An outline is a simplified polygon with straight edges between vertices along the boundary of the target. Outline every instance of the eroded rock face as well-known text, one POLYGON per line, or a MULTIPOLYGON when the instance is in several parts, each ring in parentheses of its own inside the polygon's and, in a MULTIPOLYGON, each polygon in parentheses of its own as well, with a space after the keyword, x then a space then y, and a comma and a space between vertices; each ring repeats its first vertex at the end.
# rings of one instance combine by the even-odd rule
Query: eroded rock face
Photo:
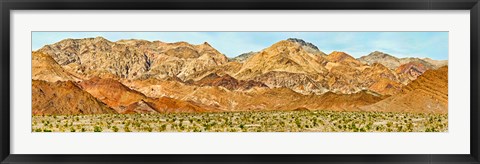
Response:
POLYGON ((419 63, 421 64, 428 69, 435 69, 448 65, 448 61, 446 60, 435 60, 428 58, 421 59, 419 58, 397 58, 388 54, 379 51, 375 51, 369 54, 369 55, 358 58, 358 60, 365 64, 371 65, 375 63, 378 63, 383 65, 393 70, 396 69, 402 65, 412 62, 419 63))
POLYGON ((362 91, 354 94, 339 94, 328 92, 321 95, 306 95, 298 93, 286 87, 274 88, 255 87, 249 90, 229 90, 223 87, 209 86, 202 86, 188 85, 181 83, 172 81, 150 80, 132 81, 126 85, 137 90, 150 97, 170 97, 179 100, 201 104, 223 111, 254 111, 277 110, 293 110, 301 108, 305 108, 311 110, 316 110, 320 109, 356 111, 362 106, 375 103, 386 98, 366 91, 362 91))
POLYGON ((220 76, 215 73, 211 73, 213 74, 208 75, 197 81, 192 81, 188 83, 190 84, 200 86, 220 86, 230 90, 246 90, 250 89, 254 87, 262 87, 266 88, 269 87, 260 82, 252 80, 248 80, 246 81, 242 80, 238 80, 234 78, 227 74, 220 76))
POLYGON ((113 79, 103 79, 96 77, 91 79, 80 82, 79 85, 82 89, 86 91, 101 101, 114 109, 119 113, 125 113, 125 111, 129 105, 136 103, 146 98, 146 96, 139 92, 131 89, 125 86, 119 82, 113 79))
POLYGON ((344 52, 335 51, 330 54, 325 56, 317 55, 307 52, 301 44, 288 40, 276 43, 270 47, 263 50, 250 57, 243 63, 242 67, 233 77, 240 79, 253 80, 261 82, 272 88, 285 87, 293 90, 296 92, 304 94, 315 94, 319 95, 329 91, 337 93, 348 94, 359 92, 363 90, 371 90, 383 95, 390 95, 394 94, 404 85, 405 85, 417 76, 411 76, 404 72, 396 72, 380 64, 376 63, 369 65, 361 62, 344 52))
MULTIPOLYGON (((448 72, 448 68, 435 68, 447 62, 414 58, 398 58, 378 52, 357 60, 345 52, 335 51, 327 55, 310 43, 297 39, 282 40, 262 50, 245 56, 240 60, 230 60, 206 43, 199 45, 192 45, 185 42, 167 43, 158 41, 130 40, 121 40, 114 42, 99 37, 84 39, 67 39, 55 44, 45 46, 36 52, 32 52, 32 91, 36 96, 31 103, 38 103, 32 110, 32 114, 125 113, 195 112, 270 110, 338 110, 342 111, 377 110, 382 111, 389 103, 406 102, 419 104, 423 103, 430 104, 421 111, 441 113, 446 109, 445 89, 448 83, 442 73, 432 73, 432 71, 448 72), (97 109, 86 109, 85 106, 90 106, 97 109), (437 93, 441 96, 429 96, 437 93), (72 94, 65 93, 72 89, 72 94), (417 91, 420 95, 412 95, 417 91)), ((406 108, 405 111, 417 111, 412 108, 406 108)), ((405 107, 397 104, 399 108, 405 107)))
POLYGON ((261 82, 270 87, 286 87, 304 93, 320 93, 322 88, 315 83, 313 84, 304 79, 311 79, 329 71, 322 66, 327 62, 325 58, 320 55, 307 52, 302 46, 303 45, 293 41, 280 41, 250 57, 243 64, 240 70, 232 76, 237 79, 246 80, 253 80, 261 82), (285 77, 288 75, 292 75, 295 74, 301 76, 303 75, 302 79, 295 79, 295 77, 285 77))
POLYGON ((125 110, 121 112, 124 114, 142 113, 149 114, 153 114, 158 112, 152 106, 146 102, 142 100, 139 101, 134 103, 133 103, 127 106, 125 110))
POLYGON ((292 73, 276 71, 272 71, 255 77, 253 80, 258 81, 265 83, 268 87, 273 88, 287 87, 299 93, 306 94, 322 94, 328 91, 327 87, 323 84, 316 81, 313 77, 306 74, 300 73, 292 73))
POLYGON ((83 76, 83 78, 88 79, 96 76, 104 78, 121 78, 132 79, 156 77, 157 78, 171 77, 176 76, 183 80, 187 79, 191 74, 227 63, 227 58, 212 47, 207 43, 199 45, 192 45, 185 42, 167 43, 157 41, 152 42, 141 40, 122 40, 115 42, 109 41, 101 37, 96 38, 78 39, 67 39, 54 44, 45 46, 37 51, 52 56, 54 60, 68 71, 77 73, 83 76))
POLYGON ((385 66, 381 64, 375 63, 370 66, 365 68, 362 72, 361 74, 364 75, 359 77, 364 82, 363 85, 364 88, 368 88, 368 90, 376 92, 383 95, 393 95, 399 92, 400 90, 404 85, 402 82, 406 82, 407 84, 408 80, 404 78, 403 77, 403 76, 396 73, 395 71, 391 70, 385 66))
POLYGON ((422 63, 416 62, 411 62, 401 65, 395 70, 397 74, 401 74, 403 75, 410 80, 414 80, 419 76, 423 74, 428 68, 424 65, 422 63))
POLYGON ((326 57, 327 60, 334 63, 339 63, 345 65, 347 65, 351 67, 355 67, 362 66, 361 62, 357 60, 351 56, 344 52, 334 51, 326 57))
POLYGON ((32 54, 32 80, 42 80, 50 82, 63 81, 74 81, 78 80, 75 76, 70 73, 66 71, 58 64, 56 62, 51 56, 42 53, 34 52, 32 54))
POLYGON ((239 79, 248 79, 272 71, 279 71, 293 73, 306 73, 310 74, 321 73, 326 71, 322 65, 325 59, 318 55, 311 54, 306 51, 298 44, 294 42, 288 41, 281 41, 276 43, 260 52, 246 60, 243 64, 241 69, 233 76, 239 79))
MULTIPOLYGON (((335 51, 327 55, 322 52, 314 45, 299 39, 292 38, 278 42, 259 52, 252 52, 241 56, 236 60, 230 61, 222 54, 206 43, 199 45, 192 45, 185 42, 167 43, 156 41, 152 42, 141 40, 123 40, 112 42, 100 37, 83 39, 67 39, 55 44, 43 47, 38 52, 49 54, 67 73, 75 75, 75 80, 88 79, 95 77, 130 80, 155 78, 167 80, 172 78, 182 82, 195 82, 211 74, 216 74, 220 76, 231 76, 231 78, 246 82, 255 81, 259 84, 249 82, 250 86, 260 86, 260 82, 271 88, 286 87, 302 94, 322 94, 328 91, 346 94, 354 93, 364 90, 373 89, 380 94, 388 95, 393 94, 395 90, 415 79, 426 70, 436 68, 432 63, 437 62, 436 66, 446 63, 432 60, 426 61, 415 58, 396 58, 387 54, 376 51, 367 56, 356 59, 344 52, 335 51), (387 67, 381 67, 377 64, 385 65, 387 67), (396 67, 394 71, 389 67, 396 67)), ((231 84, 224 80, 223 86, 233 89, 238 89, 237 84, 231 84)), ((56 80, 62 79, 59 77, 41 77, 42 81, 48 78, 56 80)), ((53 73, 52 76, 60 76, 53 73)))
POLYGON ((375 51, 369 54, 369 55, 358 58, 358 60, 365 64, 371 65, 375 63, 381 64, 389 68, 390 69, 396 69, 399 65, 400 67, 401 63, 400 59, 397 58, 388 54, 379 51, 375 51))
POLYGON ((309 42, 307 42, 301 39, 295 38, 288 38, 287 41, 293 42, 298 44, 306 51, 313 54, 324 56, 326 56, 327 55, 318 48, 318 47, 313 44, 309 42))
POLYGON ((206 107, 204 108, 201 104, 197 104, 174 99, 161 96, 153 97, 147 97, 142 93, 132 89, 119 82, 114 79, 103 79, 96 77, 91 79, 80 82, 80 87, 92 95, 96 98, 114 109, 119 113, 127 114, 130 113, 146 113, 169 112, 195 112, 216 111, 216 109, 206 107))
POLYGON ((255 52, 251 51, 251 52, 244 53, 239 55, 238 56, 231 59, 230 61, 235 61, 241 63, 242 63, 249 58, 255 54, 259 52, 255 52))
POLYGON ((436 68, 433 69, 437 69, 444 66, 448 66, 448 60, 434 60, 430 58, 424 58, 421 60, 423 60, 431 64, 436 68))
POLYGON ((361 108, 365 110, 380 111, 384 111, 424 113, 441 113, 443 114, 448 113, 448 66, 444 66, 436 70, 427 70, 424 74, 420 75, 417 79, 408 84, 406 87, 402 88, 401 92, 377 103, 363 107, 361 108))
POLYGON ((49 82, 37 80, 32 80, 32 115, 51 115, 74 114, 93 114, 112 113, 116 113, 115 111, 103 103, 99 101, 84 90, 80 89, 77 85, 70 81, 65 81, 49 82))

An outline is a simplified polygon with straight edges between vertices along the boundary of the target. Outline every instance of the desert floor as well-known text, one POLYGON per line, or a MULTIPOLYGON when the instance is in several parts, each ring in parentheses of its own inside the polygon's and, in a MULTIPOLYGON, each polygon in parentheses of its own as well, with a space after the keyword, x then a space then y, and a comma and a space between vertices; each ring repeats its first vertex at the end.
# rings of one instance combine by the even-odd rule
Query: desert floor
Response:
POLYGON ((432 114, 397 113, 375 112, 344 112, 322 111, 271 111, 267 112, 233 112, 211 113, 181 113, 159 114, 110 114, 88 115, 67 115, 45 116, 32 116, 32 132, 446 132, 448 129, 448 115, 432 114))

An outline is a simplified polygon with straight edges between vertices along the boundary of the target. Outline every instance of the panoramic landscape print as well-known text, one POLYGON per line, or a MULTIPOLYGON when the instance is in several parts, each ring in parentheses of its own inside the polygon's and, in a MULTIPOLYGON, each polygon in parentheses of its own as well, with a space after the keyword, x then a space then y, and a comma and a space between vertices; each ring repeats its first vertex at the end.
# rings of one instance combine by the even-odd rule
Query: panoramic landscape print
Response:
POLYGON ((448 132, 448 32, 32 32, 32 101, 32 132, 448 132))

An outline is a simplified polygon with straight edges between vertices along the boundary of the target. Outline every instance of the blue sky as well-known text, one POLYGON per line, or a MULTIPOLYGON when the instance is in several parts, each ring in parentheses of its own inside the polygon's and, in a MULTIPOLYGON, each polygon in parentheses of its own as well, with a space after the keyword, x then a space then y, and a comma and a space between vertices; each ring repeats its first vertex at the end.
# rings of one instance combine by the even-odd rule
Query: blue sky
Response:
POLYGON ((67 38, 72 38, 77 39, 101 36, 109 40, 114 41, 122 39, 142 39, 151 41, 158 40, 165 42, 172 42, 185 41, 194 44, 201 44, 206 41, 215 48, 229 57, 234 57, 246 52, 253 51, 259 51, 279 41, 289 38, 299 38, 312 43, 324 52, 328 54, 334 51, 343 51, 357 58, 366 55, 374 51, 381 51, 399 57, 418 57, 422 58, 427 57, 439 60, 444 60, 448 59, 448 32, 32 32, 32 50, 36 50, 48 44, 52 44, 67 38))

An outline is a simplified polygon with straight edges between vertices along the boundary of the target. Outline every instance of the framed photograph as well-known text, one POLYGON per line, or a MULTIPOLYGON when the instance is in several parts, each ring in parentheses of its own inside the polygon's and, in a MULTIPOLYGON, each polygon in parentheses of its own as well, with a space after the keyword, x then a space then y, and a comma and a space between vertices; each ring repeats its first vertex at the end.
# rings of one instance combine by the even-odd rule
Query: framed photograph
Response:
POLYGON ((478 63, 478 5, 476 0, 457 1, 449 0, 376 1, 372 0, 346 1, 211 1, 128 1, 37 1, 2 1, 1 80, 1 163, 214 163, 331 163, 479 163, 478 63))

